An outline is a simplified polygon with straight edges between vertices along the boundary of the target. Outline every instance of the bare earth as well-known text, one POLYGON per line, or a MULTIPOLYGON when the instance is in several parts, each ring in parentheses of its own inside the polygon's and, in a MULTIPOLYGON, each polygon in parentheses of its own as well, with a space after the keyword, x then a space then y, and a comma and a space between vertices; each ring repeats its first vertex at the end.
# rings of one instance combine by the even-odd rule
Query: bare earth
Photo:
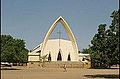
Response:
POLYGON ((76 68, 67 68, 67 70, 65 73, 63 68, 35 68, 19 67, 12 67, 12 70, 11 68, 8 70, 9 69, 1 70, 1 79, 119 79, 119 71, 118 67, 117 69, 92 69, 76 68))

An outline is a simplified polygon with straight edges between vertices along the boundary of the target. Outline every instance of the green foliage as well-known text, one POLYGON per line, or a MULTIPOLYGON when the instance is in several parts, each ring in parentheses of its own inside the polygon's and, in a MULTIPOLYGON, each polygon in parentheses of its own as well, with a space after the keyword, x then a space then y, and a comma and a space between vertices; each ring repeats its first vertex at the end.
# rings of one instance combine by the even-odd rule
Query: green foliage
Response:
POLYGON ((110 65, 119 64, 119 12, 118 11, 114 11, 111 16, 112 20, 112 21, 111 25, 110 25, 108 30, 106 31, 107 35, 107 51, 108 57, 110 62, 109 63, 110 65))
POLYGON ((92 44, 91 48, 94 52, 93 51, 94 54, 92 55, 96 54, 95 55, 92 60, 95 61, 92 63, 96 65, 94 66, 101 67, 105 66, 103 67, 107 66, 107 60, 106 56, 107 58, 106 52, 106 48, 107 50, 106 45, 107 40, 106 33, 106 28, 105 30, 106 24, 101 24, 97 27, 100 27, 98 29, 98 33, 94 35, 96 36, 93 37, 93 40, 91 40, 91 44, 92 44), (97 55, 99 56, 96 56, 97 55))
POLYGON ((119 13, 118 11, 114 11, 112 14, 111 19, 112 17, 112 22, 110 26, 109 25, 109 29, 106 29, 106 24, 100 24, 98 27, 98 33, 94 35, 93 39, 91 40, 91 44, 92 44, 88 49, 84 49, 83 52, 84 53, 89 53, 91 56, 92 67, 103 68, 111 68, 109 67, 115 64, 119 64, 119 13))
POLYGON ((27 62, 27 56, 28 50, 25 48, 25 44, 24 40, 18 39, 14 39, 12 36, 8 35, 1 35, 1 61, 4 61, 16 63, 22 62, 20 63, 27 62))

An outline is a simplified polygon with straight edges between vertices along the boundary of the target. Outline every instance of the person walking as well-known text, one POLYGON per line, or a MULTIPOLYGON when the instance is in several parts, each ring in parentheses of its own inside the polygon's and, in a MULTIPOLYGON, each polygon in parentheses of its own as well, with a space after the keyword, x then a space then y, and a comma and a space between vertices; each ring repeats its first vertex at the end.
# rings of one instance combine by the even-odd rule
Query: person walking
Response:
POLYGON ((67 71, 66 64, 64 64, 63 67, 64 71, 62 72, 66 72, 67 71))

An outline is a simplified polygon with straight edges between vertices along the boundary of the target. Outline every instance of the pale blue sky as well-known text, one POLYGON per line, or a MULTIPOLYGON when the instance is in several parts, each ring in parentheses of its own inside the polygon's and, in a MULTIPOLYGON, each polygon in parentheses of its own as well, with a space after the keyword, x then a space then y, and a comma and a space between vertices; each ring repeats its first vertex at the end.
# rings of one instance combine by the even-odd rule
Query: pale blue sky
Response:
MULTIPOLYGON (((82 48, 87 48, 90 43, 91 40, 95 33, 97 33, 98 24, 105 23, 109 26, 111 22, 111 20, 110 16, 113 11, 118 9, 118 0, 2 0, 2 34, 9 34, 17 38, 20 38, 25 40, 27 48, 30 50, 32 49, 41 42, 42 42, 45 35, 49 28, 52 24, 58 17, 59 16, 61 16, 67 21, 71 28, 77 40, 78 45, 80 50, 84 49, 82 48)), ((61 34, 64 36, 64 33, 61 34)))

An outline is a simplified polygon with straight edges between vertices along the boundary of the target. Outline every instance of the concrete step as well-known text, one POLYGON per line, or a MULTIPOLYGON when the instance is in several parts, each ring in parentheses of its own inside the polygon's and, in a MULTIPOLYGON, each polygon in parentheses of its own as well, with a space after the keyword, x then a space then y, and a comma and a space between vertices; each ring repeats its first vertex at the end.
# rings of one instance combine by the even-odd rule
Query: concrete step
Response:
POLYGON ((42 65, 45 67, 48 68, 63 68, 64 65, 66 65, 66 68, 83 68, 83 63, 81 62, 73 62, 69 61, 71 62, 67 61, 68 62, 60 61, 56 61, 58 62, 51 61, 53 62, 46 62, 42 65))
POLYGON ((54 61, 41 63, 38 61, 34 62, 31 62, 27 63, 27 67, 32 68, 38 67, 39 68, 43 68, 41 67, 48 68, 63 68, 64 65, 66 65, 66 68, 90 68, 91 66, 91 62, 87 62, 73 61, 54 61))

